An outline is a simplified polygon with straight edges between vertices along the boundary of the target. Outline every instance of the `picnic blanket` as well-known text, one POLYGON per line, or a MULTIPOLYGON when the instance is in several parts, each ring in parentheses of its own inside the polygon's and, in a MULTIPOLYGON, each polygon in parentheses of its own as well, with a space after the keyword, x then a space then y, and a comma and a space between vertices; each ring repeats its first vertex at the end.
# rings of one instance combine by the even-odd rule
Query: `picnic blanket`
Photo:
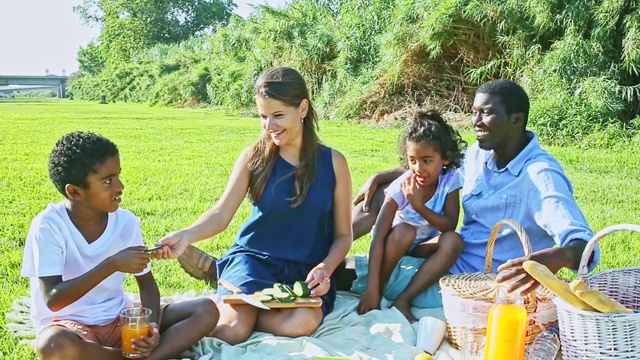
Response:
MULTIPOLYGON (((422 351, 415 347, 418 323, 411 324, 397 309, 390 307, 390 303, 383 298, 381 309, 359 316, 355 310, 359 301, 359 295, 349 292, 339 291, 333 312, 328 315, 315 333, 309 337, 292 338, 275 336, 267 333, 254 332, 248 340, 240 344, 233 346, 215 338, 204 338, 195 345, 192 350, 198 353, 201 360, 216 359, 295 359, 331 358, 366 359, 412 359, 422 351)), ((25 297, 16 300, 10 312, 6 314, 8 330, 18 337, 33 338, 33 329, 30 324, 28 307, 29 299, 25 297)), ((438 360, 459 360, 459 354, 447 343, 446 337, 434 357, 438 360)), ((189 293, 163 297, 164 302, 170 303, 200 296, 216 297, 215 292, 211 291, 201 294, 189 293)), ((417 317, 432 316, 444 319, 442 308, 432 309, 413 308, 413 312, 417 317)), ((132 299, 136 300, 136 295, 131 294, 132 299)))

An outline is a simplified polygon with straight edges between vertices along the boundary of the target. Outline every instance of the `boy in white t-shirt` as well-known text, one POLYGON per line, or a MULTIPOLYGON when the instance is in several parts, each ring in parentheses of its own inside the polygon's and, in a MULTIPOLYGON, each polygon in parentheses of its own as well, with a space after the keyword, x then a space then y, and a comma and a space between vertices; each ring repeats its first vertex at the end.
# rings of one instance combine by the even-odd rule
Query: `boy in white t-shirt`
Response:
POLYGON ((204 298, 161 306, 159 290, 150 270, 150 254, 146 252, 138 218, 130 212, 119 208, 124 187, 119 177, 121 169, 118 149, 115 144, 102 136, 86 132, 74 132, 64 136, 58 141, 49 158, 49 175, 54 184, 67 200, 50 205, 33 219, 26 241, 23 262, 22 275, 30 278, 31 308, 36 330, 36 352, 41 359, 121 359, 121 332, 118 325, 119 311, 132 305, 122 288, 126 273, 134 274, 139 287, 142 306, 152 309, 153 331, 141 341, 134 340, 134 347, 147 359, 165 359, 177 356, 196 356, 187 350, 215 328, 219 315, 216 305, 211 299, 204 298))

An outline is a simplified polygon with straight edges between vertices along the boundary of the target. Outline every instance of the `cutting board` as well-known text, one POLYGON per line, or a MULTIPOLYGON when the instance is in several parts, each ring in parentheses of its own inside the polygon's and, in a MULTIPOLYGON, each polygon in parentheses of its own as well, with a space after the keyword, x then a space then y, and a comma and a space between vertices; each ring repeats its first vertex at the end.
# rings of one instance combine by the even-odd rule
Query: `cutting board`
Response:
MULTIPOLYGON (((262 303, 271 308, 289 308, 312 307, 320 307, 322 304, 322 300, 319 298, 297 298, 294 302, 288 303, 281 303, 276 301, 264 302, 262 303)), ((223 303, 230 304, 247 304, 236 295, 223 295, 222 298, 223 303)))

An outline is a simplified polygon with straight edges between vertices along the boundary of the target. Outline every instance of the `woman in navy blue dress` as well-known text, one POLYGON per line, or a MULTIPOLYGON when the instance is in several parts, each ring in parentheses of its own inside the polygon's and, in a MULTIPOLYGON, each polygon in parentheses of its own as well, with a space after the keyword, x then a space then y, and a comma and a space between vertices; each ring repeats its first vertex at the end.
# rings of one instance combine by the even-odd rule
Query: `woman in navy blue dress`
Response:
MULTIPOLYGON (((296 308, 261 310, 252 306, 219 303, 220 319, 217 326, 210 336, 219 338, 231 344, 244 342, 254 330, 292 337, 312 335, 319 326, 324 316, 332 310, 336 295, 336 281, 332 281, 333 274, 348 252, 352 243, 351 214, 351 179, 346 160, 342 154, 321 144, 316 134, 317 120, 304 79, 295 69, 281 67, 265 71, 259 78, 255 86, 254 95, 263 130, 257 142, 243 151, 236 162, 223 195, 213 208, 206 212, 191 226, 168 235, 158 243, 166 246, 159 256, 166 258, 178 258, 190 244, 217 235, 227 227, 247 193, 251 199, 252 209, 250 217, 243 225, 232 248, 217 261, 218 278, 227 280, 241 289, 245 293, 252 293, 279 282, 286 283, 302 280, 308 281, 312 297, 322 297, 322 308, 296 308)), ((219 287, 218 292, 223 295, 226 291, 219 287)))

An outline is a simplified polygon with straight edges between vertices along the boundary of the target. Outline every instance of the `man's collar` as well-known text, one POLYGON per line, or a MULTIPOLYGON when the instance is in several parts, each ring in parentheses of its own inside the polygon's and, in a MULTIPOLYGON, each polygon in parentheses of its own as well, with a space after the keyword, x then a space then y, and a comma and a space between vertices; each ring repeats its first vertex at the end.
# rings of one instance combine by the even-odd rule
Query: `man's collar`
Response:
POLYGON ((529 140, 529 143, 525 147, 515 158, 510 161, 504 169, 498 169, 495 160, 494 152, 491 150, 491 156, 488 157, 486 163, 487 168, 495 172, 499 172, 507 170, 515 176, 519 175, 525 163, 530 157, 536 149, 540 147, 539 142, 537 136, 534 132, 530 131, 524 132, 529 140))

